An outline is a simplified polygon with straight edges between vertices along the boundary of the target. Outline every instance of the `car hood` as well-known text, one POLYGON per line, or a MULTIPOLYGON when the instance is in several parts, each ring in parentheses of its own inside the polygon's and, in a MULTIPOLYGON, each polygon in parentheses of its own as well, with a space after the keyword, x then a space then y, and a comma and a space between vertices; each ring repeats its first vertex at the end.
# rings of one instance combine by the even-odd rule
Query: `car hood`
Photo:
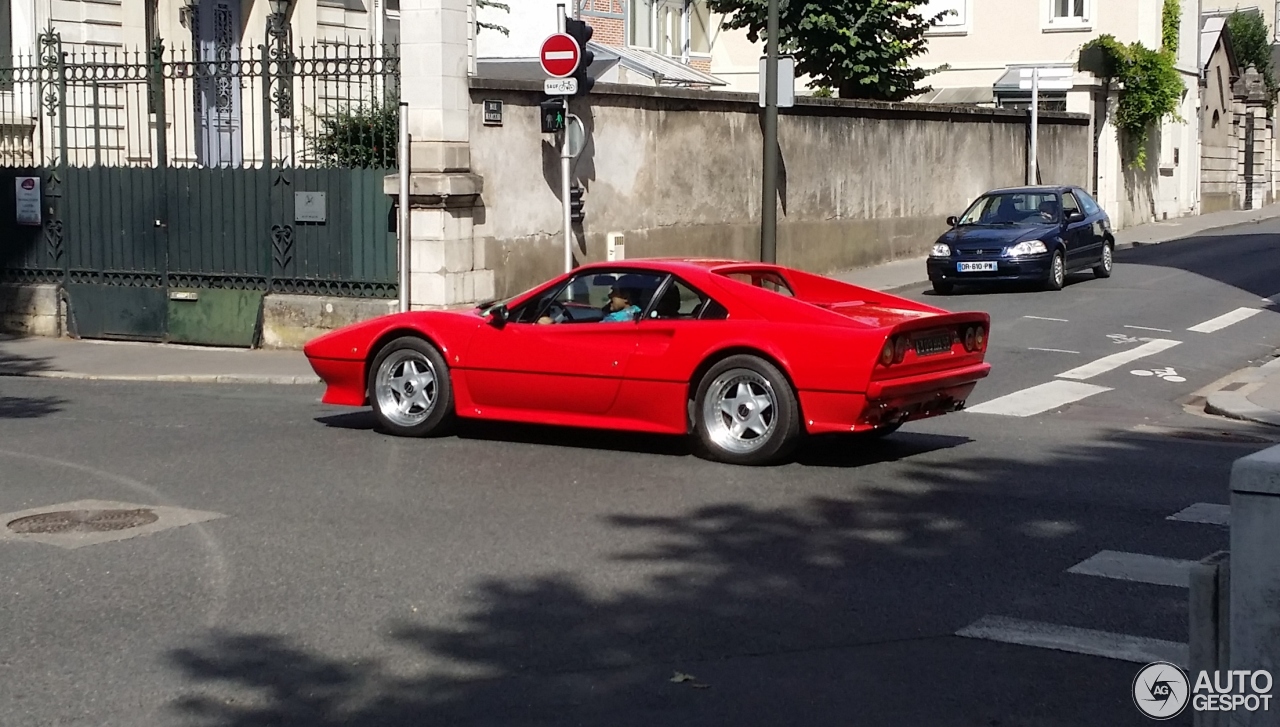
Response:
POLYGON ((962 251, 975 250, 994 247, 1002 247, 1030 240, 1042 239, 1056 233, 1058 228, 1053 225, 1039 225, 1031 227, 1002 225, 967 225, 952 229, 940 237, 938 241, 962 251))

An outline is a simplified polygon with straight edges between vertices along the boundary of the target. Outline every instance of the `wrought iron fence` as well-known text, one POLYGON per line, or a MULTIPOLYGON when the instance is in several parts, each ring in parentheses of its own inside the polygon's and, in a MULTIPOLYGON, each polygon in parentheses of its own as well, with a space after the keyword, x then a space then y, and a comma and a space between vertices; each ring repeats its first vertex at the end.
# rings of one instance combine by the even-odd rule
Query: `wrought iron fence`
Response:
POLYGON ((308 47, 238 46, 208 49, 168 48, 159 40, 148 50, 67 50, 56 33, 40 36, 39 53, 16 58, 12 67, 0 67, 0 166, 121 166, 223 168, 304 167, 395 168, 399 67, 398 46, 386 44, 313 45, 308 47))

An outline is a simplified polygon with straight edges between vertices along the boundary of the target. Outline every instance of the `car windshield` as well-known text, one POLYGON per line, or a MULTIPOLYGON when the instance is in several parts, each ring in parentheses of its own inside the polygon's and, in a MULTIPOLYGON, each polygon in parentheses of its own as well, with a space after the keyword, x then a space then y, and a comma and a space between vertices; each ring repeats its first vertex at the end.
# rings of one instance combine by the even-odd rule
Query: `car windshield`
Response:
POLYGON ((1019 192, 1017 193, 997 193, 985 195, 977 200, 960 219, 958 225, 1010 225, 1033 226, 1056 223, 1060 220, 1060 204, 1056 192, 1019 192))

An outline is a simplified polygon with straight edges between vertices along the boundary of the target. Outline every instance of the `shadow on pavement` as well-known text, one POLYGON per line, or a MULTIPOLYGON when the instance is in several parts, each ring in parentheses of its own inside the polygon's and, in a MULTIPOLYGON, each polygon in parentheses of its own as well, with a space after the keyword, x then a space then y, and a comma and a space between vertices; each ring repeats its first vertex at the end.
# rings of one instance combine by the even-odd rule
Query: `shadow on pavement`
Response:
MULTIPOLYGON (((1144 724, 1129 694, 1136 664, 953 637, 956 630, 987 614, 1049 619, 1066 597, 1082 627, 1096 626, 1087 619, 1124 619, 1141 636, 1185 639, 1185 591, 1166 588, 1145 599, 1081 596, 1077 589, 1114 587, 1063 578, 1064 569, 1104 547, 1125 550, 1161 538, 1185 545, 1191 526, 1166 522, 1165 516, 1213 492, 1223 497, 1231 462, 1250 448, 1104 430, 1088 442, 1005 456, 966 456, 963 451, 905 464, 905 486, 867 485, 770 505, 730 501, 603 516, 617 543, 594 554, 591 568, 498 576, 477 574, 452 589, 461 600, 419 617, 394 618, 381 625, 377 659, 322 653, 302 644, 317 642, 302 623, 295 633, 216 633, 169 655, 192 688, 172 707, 196 723, 221 727, 365 725, 780 725, 1036 725, 1040 727, 1144 724), (1194 466, 1206 485, 1174 494, 1157 484, 1194 466)), ((890 447, 911 450, 932 446, 927 437, 907 437, 890 447)), ((439 594, 403 593, 388 582, 386 598, 431 599, 439 594)))
POLYGON ((36 418, 50 415, 59 412, 65 400, 57 397, 45 397, 35 398, 0 396, 0 419, 13 419, 36 418))
POLYGON ((1280 258, 1280 234, 1249 234, 1205 235, 1153 245, 1143 245, 1115 252, 1116 276, 1122 275, 1122 265, 1143 265, 1180 269, 1254 294, 1262 298, 1280 293, 1280 278, 1276 274, 1276 260, 1280 258))
POLYGON ((15 336, 0 334, 0 375, 15 376, 27 375, 39 371, 48 370, 52 368, 50 360, 43 357, 31 357, 13 353, 7 345, 12 341, 17 340, 15 336))

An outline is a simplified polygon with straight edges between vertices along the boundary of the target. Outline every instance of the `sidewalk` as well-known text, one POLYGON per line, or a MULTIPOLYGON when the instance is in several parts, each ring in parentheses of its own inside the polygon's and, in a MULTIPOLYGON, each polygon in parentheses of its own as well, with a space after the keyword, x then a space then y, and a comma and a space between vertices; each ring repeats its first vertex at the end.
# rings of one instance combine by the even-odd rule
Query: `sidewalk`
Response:
POLYGON ((1226 385, 1208 396, 1205 409, 1207 413, 1280 427, 1280 358, 1276 358, 1261 366, 1245 369, 1236 373, 1226 385))
MULTIPOLYGON (((1223 228, 1280 218, 1280 203, 1256 210, 1233 210, 1146 224, 1115 232, 1117 250, 1161 243, 1194 236, 1223 228)), ((926 257, 922 256, 869 267, 833 273, 831 277, 875 290, 887 291, 927 282, 926 257)), ((939 229, 939 236, 946 230, 939 229)))
POLYGON ((156 381, 194 383, 291 384, 316 384, 320 383, 301 351, 272 351, 124 342, 114 342, 0 335, 0 376, 24 376, 49 378, 124 381, 156 381))

